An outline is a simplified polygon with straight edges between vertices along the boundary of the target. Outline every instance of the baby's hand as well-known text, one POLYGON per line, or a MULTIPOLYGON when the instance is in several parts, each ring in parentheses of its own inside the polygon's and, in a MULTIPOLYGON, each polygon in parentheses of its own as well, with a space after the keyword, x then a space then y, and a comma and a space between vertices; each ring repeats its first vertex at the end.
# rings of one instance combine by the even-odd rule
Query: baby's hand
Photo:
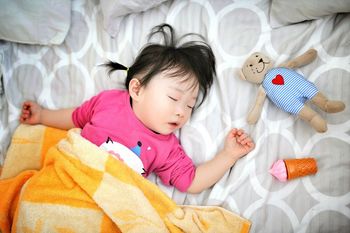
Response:
POLYGON ((234 128, 229 133, 226 138, 224 148, 225 151, 233 156, 237 159, 241 158, 242 157, 247 154, 254 149, 255 145, 253 141, 248 134, 245 133, 242 129, 238 129, 234 128))
POLYGON ((22 110, 20 117, 20 121, 21 123, 30 124, 36 124, 40 123, 41 110, 42 110, 41 106, 34 102, 30 101, 26 101, 23 103, 22 110))

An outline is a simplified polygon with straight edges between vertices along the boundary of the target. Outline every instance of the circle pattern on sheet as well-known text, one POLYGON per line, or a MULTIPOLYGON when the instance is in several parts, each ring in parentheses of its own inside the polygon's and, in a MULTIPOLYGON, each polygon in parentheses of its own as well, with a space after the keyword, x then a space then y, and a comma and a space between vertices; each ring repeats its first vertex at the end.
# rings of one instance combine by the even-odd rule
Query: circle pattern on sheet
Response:
POLYGON ((111 89, 117 89, 115 88, 121 89, 125 88, 124 81, 124 80, 126 76, 126 72, 124 71, 117 71, 113 72, 110 76, 107 76, 106 68, 104 67, 99 67, 93 70, 94 74, 95 87, 97 92, 102 92, 100 91, 111 89))
MULTIPOLYGON (((348 91, 350 86, 350 80, 349 78, 350 74, 350 70, 347 71, 340 67, 338 68, 329 69, 319 75, 318 79, 315 82, 316 85, 322 87, 320 90, 329 100, 338 100, 342 101, 346 104, 350 99, 350 92, 348 91), (332 88, 333 85, 335 85, 339 88, 336 89, 332 88), (332 86, 327 84, 332 83, 332 86)), ((328 123, 333 124, 339 124, 346 123, 350 118, 350 108, 346 107, 343 112, 332 114, 328 114, 319 110, 321 116, 326 119, 328 123)))
POLYGON ((344 232, 344 233, 349 231, 349 218, 345 214, 330 210, 330 211, 325 210, 319 213, 313 217, 308 225, 307 230, 304 232, 326 232, 324 233, 333 232, 344 232), (320 226, 322 226, 322 229, 320 229, 320 226), (336 220, 337 221, 333 221, 331 220, 336 220))
POLYGON ((262 228, 263 230, 267 232, 293 232, 293 228, 288 216, 283 210, 275 206, 269 205, 265 206, 267 207, 257 209, 252 215, 250 219, 253 223, 259 223, 257 224, 252 224, 251 229, 252 232, 260 232, 262 228), (278 219, 278 221, 275 220, 278 219))
MULTIPOLYGON (((109 60, 130 66, 139 51, 147 41, 147 36, 153 26, 163 23, 172 24, 179 35, 191 32, 202 34, 212 47, 217 59, 217 76, 206 101, 194 113, 192 118, 179 134, 183 146, 196 164, 209 160, 222 148, 225 137, 230 128, 242 128, 251 134, 256 143, 256 149, 238 161, 222 179, 210 189, 198 195, 188 195, 158 184, 180 204, 197 205, 220 205, 252 221, 251 232, 347 232, 350 227, 349 215, 350 201, 350 90, 350 14, 340 14, 273 29, 269 24, 269 12, 271 1, 265 0, 239 1, 217 0, 172 0, 145 12, 131 14, 115 21, 119 26, 118 34, 112 39, 103 27, 103 15, 98 1, 72 0, 72 24, 63 45, 50 46, 26 45, 7 43, 5 51, 0 50, 5 81, 9 114, 0 118, 8 120, 0 122, 0 128, 12 132, 17 126, 21 103, 26 99, 36 100, 49 109, 76 106, 100 91, 115 88, 124 88, 125 72, 119 70, 108 77, 104 68, 97 66, 109 60), (312 46, 319 52, 316 60, 298 70, 330 99, 342 100, 347 106, 343 112, 334 114, 325 113, 311 103, 307 103, 328 122, 328 131, 324 134, 318 134, 304 121, 281 110, 268 100, 264 102, 260 118, 256 125, 247 125, 246 118, 255 101, 258 86, 239 79, 237 72, 251 52, 261 51, 269 55, 278 64, 300 55, 312 46), (317 159, 319 170, 315 175, 280 183, 267 172, 277 159, 312 157, 317 159)), ((4 135, 0 129, 0 140, 4 135)), ((0 144, 7 145, 4 139, 0 144)))
POLYGON ((321 140, 315 144, 311 152, 317 159, 318 166, 319 170, 315 178, 312 182, 315 188, 321 193, 331 197, 337 197, 345 195, 350 192, 350 183, 343 181, 350 179, 350 159, 348 158, 349 154, 345 152, 350 150, 350 145, 346 142, 332 138, 321 140), (335 170, 340 173, 343 174, 342 179, 338 179, 333 175, 335 170), (341 148, 343 152, 337 152, 336 148, 341 148), (332 189, 328 189, 331 185, 332 189))
POLYGON ((302 24, 295 24, 284 27, 279 28, 271 31, 271 42, 274 49, 280 54, 294 54, 299 52, 299 48, 303 47, 304 44, 311 36, 314 33, 316 26, 315 22, 310 21, 302 24))
POLYGON ((257 14, 253 11, 249 9, 243 8, 234 8, 231 10, 221 11, 222 15, 220 20, 218 23, 218 32, 217 39, 223 51, 231 55, 235 56, 239 56, 244 55, 250 52, 256 45, 260 36, 262 30, 260 20, 257 14), (229 33, 232 30, 236 32, 234 35, 229 33), (240 29, 244 28, 244 30, 240 29))
POLYGON ((73 65, 74 66, 63 66, 59 68, 55 71, 53 75, 54 77, 52 81, 50 86, 51 92, 51 98, 53 102, 56 106, 60 108, 67 107, 72 107, 79 106, 83 102, 85 89, 83 74, 81 72, 77 67, 73 65))
POLYGON ((33 101, 37 99, 39 95, 43 88, 43 77, 38 67, 33 64, 24 64, 20 65, 13 70, 13 78, 10 79, 6 86, 6 92, 8 96, 9 103, 13 105, 18 108, 21 108, 23 101, 27 100, 31 100, 33 101), (28 72, 32 75, 22 75, 22 73, 25 73, 28 72), (31 86, 35 86, 35 90, 34 88, 27 88, 31 86))
POLYGON ((65 39, 65 46, 60 48, 63 49, 63 55, 78 52, 83 49, 83 47, 88 41, 89 30, 89 29, 83 15, 80 12, 74 11, 72 13, 72 23, 70 29, 65 39), (83 41, 86 43, 81 43, 83 41))

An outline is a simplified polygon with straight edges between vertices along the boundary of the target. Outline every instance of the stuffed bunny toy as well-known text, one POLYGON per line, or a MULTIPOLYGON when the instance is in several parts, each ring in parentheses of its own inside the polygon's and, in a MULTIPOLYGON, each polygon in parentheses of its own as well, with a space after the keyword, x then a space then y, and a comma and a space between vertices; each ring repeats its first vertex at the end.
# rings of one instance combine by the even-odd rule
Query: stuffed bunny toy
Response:
POLYGON ((273 61, 267 56, 261 53, 254 53, 248 57, 239 73, 241 79, 257 84, 261 84, 259 88, 257 98, 254 106, 249 113, 247 120, 248 124, 255 124, 260 116, 263 104, 266 96, 277 106, 287 112, 298 116, 307 122, 318 132, 325 132, 327 129, 327 122, 316 112, 304 103, 310 101, 324 111, 330 113, 335 113, 344 110, 345 106, 343 102, 330 100, 323 94, 319 91, 313 83, 307 80, 300 74, 294 71, 293 69, 303 66, 312 62, 317 56, 317 51, 313 49, 309 49, 308 51, 292 60, 274 68, 273 61))

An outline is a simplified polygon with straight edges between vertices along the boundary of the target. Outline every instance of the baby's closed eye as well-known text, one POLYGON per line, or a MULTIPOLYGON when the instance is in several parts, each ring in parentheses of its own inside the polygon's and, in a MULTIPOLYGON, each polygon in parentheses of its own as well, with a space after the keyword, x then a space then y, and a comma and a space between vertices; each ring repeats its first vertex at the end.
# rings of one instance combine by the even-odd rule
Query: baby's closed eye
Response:
POLYGON ((168 95, 168 97, 172 100, 176 102, 177 100, 178 102, 178 99, 174 97, 168 95))
MULTIPOLYGON (((175 102, 182 101, 186 102, 188 101, 182 98, 184 97, 180 97, 172 95, 167 95, 169 99, 175 102)), ((186 105, 188 108, 192 110, 194 107, 195 103, 195 99, 193 97, 190 102, 189 100, 188 103, 186 105)))

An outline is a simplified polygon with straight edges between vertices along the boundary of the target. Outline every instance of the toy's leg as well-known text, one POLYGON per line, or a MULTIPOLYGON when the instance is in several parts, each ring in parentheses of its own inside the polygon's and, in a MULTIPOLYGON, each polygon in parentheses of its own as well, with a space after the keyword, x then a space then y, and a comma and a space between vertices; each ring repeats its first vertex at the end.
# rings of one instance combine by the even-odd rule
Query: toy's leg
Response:
POLYGON ((329 99, 320 92, 314 96, 311 100, 311 101, 321 109, 326 112, 331 113, 335 113, 343 111, 345 109, 345 105, 343 102, 339 101, 327 100, 329 99))
POLYGON ((322 117, 309 107, 305 105, 301 110, 298 115, 299 115, 299 117, 309 123, 316 131, 321 133, 327 131, 327 124, 325 120, 322 117))

